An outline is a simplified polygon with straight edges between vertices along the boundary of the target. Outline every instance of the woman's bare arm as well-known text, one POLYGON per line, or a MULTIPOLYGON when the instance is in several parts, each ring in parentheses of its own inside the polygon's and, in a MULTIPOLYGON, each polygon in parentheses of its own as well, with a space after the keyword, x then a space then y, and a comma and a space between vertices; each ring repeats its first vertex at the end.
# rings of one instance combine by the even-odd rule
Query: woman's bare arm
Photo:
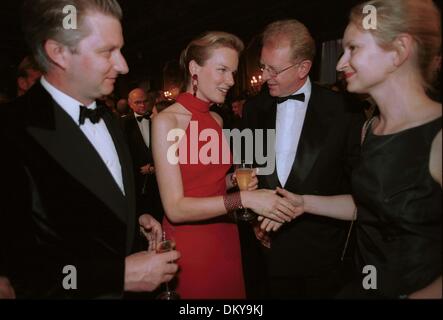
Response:
POLYGON ((304 212, 308 212, 312 214, 319 215, 342 220, 355 220, 354 214, 356 207, 351 195, 324 196, 308 195, 300 195, 292 193, 284 189, 277 188, 277 193, 289 200, 293 205, 297 207, 297 213, 300 214, 304 212))
POLYGON ((165 212, 168 217, 172 222, 179 223, 187 221, 197 221, 216 217, 225 214, 226 210, 224 205, 222 196, 215 197, 197 198, 184 197, 183 186, 179 164, 175 162, 174 155, 178 156, 178 152, 173 152, 178 148, 180 129, 183 133, 185 129, 180 127, 175 115, 170 113, 160 113, 153 121, 153 154, 160 194, 165 212), (167 141, 168 133, 170 138, 175 135, 176 141, 167 141))
MULTIPOLYGON (((178 142, 180 134, 184 134, 186 126, 178 120, 177 116, 170 112, 163 112, 153 119, 153 153, 159 189, 164 209, 167 216, 173 223, 179 223, 205 220, 226 214, 226 210, 222 196, 207 197, 199 198, 185 197, 184 194, 180 168, 177 161, 176 152, 178 148, 178 142), (176 141, 167 141, 174 137, 176 141)), ((250 208, 261 215, 280 222, 289 221, 294 217, 294 213, 295 207, 287 200, 276 195, 274 191, 268 190, 256 190, 254 191, 241 191, 241 199, 244 207, 250 208)))

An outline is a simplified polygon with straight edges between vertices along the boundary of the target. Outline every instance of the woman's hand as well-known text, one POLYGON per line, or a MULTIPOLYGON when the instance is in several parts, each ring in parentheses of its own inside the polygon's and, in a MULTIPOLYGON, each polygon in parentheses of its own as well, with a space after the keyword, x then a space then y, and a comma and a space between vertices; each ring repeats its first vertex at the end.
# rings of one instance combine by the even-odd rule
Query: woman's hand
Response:
POLYGON ((297 208, 288 200, 284 198, 277 195, 276 191, 267 189, 260 189, 253 191, 242 191, 241 194, 242 200, 244 207, 249 208, 259 215, 270 219, 280 223, 288 222, 295 218, 298 214, 297 208))
POLYGON ((302 195, 300 195, 293 193, 281 188, 277 187, 276 190, 277 194, 283 197, 289 201, 292 205, 296 207, 297 216, 303 213, 305 208, 304 207, 304 200, 302 195))
POLYGON ((226 176, 226 189, 228 190, 237 186, 237 184, 235 172, 234 173, 230 173, 227 175, 226 176))
MULTIPOLYGON (((257 174, 259 169, 258 168, 254 168, 251 175, 251 180, 248 186, 248 191, 252 191, 257 189, 258 187, 258 181, 257 174)), ((232 173, 226 176, 226 183, 227 189, 230 189, 234 187, 237 187, 237 183, 236 176, 235 172, 232 173)))
POLYGON ((256 190, 258 187, 258 180, 257 176, 258 168, 254 168, 251 175, 251 180, 248 186, 248 189, 246 190, 251 191, 256 190))

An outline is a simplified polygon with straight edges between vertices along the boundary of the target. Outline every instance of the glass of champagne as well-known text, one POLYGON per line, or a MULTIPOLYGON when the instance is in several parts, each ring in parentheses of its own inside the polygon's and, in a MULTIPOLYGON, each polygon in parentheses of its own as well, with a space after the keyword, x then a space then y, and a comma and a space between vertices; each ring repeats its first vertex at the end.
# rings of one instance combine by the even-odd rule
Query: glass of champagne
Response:
MULTIPOLYGON (((235 171, 236 178, 237 182, 237 184, 240 190, 247 190, 248 186, 252 179, 252 175, 253 171, 252 164, 248 164, 243 162, 242 163, 238 165, 235 171)), ((250 210, 246 209, 248 208, 244 208, 238 212, 237 218, 243 221, 250 221, 255 218, 255 214, 250 210)))
MULTIPOLYGON (((172 239, 168 239, 166 238, 166 234, 163 230, 162 236, 162 240, 156 245, 156 252, 158 253, 162 253, 166 252, 171 251, 175 248, 175 243, 172 239)), ((165 291, 161 292, 157 297, 157 299, 162 300, 176 300, 180 299, 180 297, 178 293, 172 290, 170 290, 168 281, 165 284, 165 291)))

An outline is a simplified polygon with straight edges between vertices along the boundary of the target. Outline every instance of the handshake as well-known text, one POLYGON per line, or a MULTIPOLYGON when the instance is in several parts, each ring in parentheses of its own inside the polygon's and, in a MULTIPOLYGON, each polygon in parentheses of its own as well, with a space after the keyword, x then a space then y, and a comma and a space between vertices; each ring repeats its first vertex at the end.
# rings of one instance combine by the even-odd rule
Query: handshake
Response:
POLYGON ((299 195, 290 192, 284 189, 277 187, 277 190, 258 190, 255 192, 262 192, 267 194, 265 195, 274 195, 278 197, 271 197, 271 201, 264 203, 262 207, 252 208, 258 215, 257 219, 252 223, 253 229, 257 239, 261 242, 264 247, 271 248, 271 240, 270 233, 271 231, 276 232, 285 222, 289 222, 296 218, 300 215, 305 212, 303 196, 299 195))

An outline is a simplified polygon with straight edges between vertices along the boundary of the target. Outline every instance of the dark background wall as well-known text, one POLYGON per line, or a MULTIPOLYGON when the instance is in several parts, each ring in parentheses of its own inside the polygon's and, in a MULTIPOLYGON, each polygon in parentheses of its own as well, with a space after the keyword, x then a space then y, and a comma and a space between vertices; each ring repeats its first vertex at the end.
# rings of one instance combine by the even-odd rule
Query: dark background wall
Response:
MULTIPOLYGON (((208 30, 221 30, 235 33, 248 45, 255 36, 262 31, 265 25, 275 20, 285 18, 295 18, 305 23, 312 33, 319 49, 322 41, 341 38, 346 25, 349 11, 360 0, 271 0, 264 2, 248 0, 229 0, 219 1, 197 0, 119 0, 124 12, 123 24, 125 41, 124 53, 130 68, 130 73, 119 81, 119 87, 127 87, 142 79, 150 79, 152 89, 161 89, 163 82, 162 75, 165 64, 174 65, 174 60, 178 59, 180 52, 192 38, 208 30)), ((5 0, 0 3, 0 91, 15 92, 15 71, 18 64, 27 53, 20 28, 19 10, 23 0, 5 0)), ((314 77, 318 72, 314 69, 314 77)))

